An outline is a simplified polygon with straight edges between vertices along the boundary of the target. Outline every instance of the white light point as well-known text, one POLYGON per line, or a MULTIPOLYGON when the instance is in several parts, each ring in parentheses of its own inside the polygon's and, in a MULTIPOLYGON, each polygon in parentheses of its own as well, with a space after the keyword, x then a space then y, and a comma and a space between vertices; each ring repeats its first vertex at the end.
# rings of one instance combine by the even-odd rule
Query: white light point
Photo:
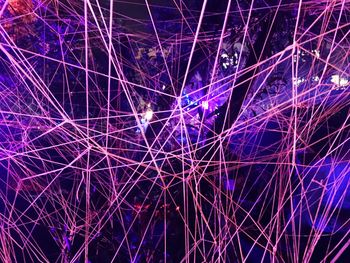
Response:
POLYGON ((314 53, 316 57, 316 58, 320 58, 320 51, 318 50, 313 50, 312 53, 314 53))
POLYGON ((333 75, 332 74, 331 81, 332 83, 340 86, 344 86, 348 85, 349 81, 348 79, 341 77, 337 74, 333 75))
POLYGON ((152 119, 153 115, 153 110, 150 108, 149 107, 146 111, 145 116, 144 114, 144 118, 148 121, 150 121, 152 119))
POLYGON ((202 104, 201 105, 203 109, 208 110, 209 109, 209 105, 208 101, 202 101, 202 104))

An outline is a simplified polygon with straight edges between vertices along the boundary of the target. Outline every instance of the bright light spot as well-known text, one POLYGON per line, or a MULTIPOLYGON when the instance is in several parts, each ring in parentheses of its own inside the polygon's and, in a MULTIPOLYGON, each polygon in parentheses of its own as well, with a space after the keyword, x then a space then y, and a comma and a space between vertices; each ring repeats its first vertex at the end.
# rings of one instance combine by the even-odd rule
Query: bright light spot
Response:
POLYGON ((166 87, 164 84, 162 87, 162 89, 163 91, 166 87))
POLYGON ((304 82, 305 82, 305 78, 301 78, 297 77, 299 78, 293 78, 293 81, 294 85, 298 86, 304 82))
POLYGON ((341 86, 345 86, 349 83, 348 79, 340 77, 337 73, 336 75, 332 75, 331 80, 331 82, 337 85, 341 86))
POLYGON ((209 107, 209 105, 208 101, 202 101, 202 109, 203 107, 206 111, 209 107))
POLYGON ((320 51, 318 50, 314 50, 312 51, 318 59, 319 57, 320 59, 320 51))
POLYGON ((228 55, 225 53, 224 52, 221 56, 221 58, 228 58, 228 55))
POLYGON ((153 110, 150 108, 148 108, 144 116, 144 118, 148 121, 150 121, 152 119, 153 115, 153 110))

